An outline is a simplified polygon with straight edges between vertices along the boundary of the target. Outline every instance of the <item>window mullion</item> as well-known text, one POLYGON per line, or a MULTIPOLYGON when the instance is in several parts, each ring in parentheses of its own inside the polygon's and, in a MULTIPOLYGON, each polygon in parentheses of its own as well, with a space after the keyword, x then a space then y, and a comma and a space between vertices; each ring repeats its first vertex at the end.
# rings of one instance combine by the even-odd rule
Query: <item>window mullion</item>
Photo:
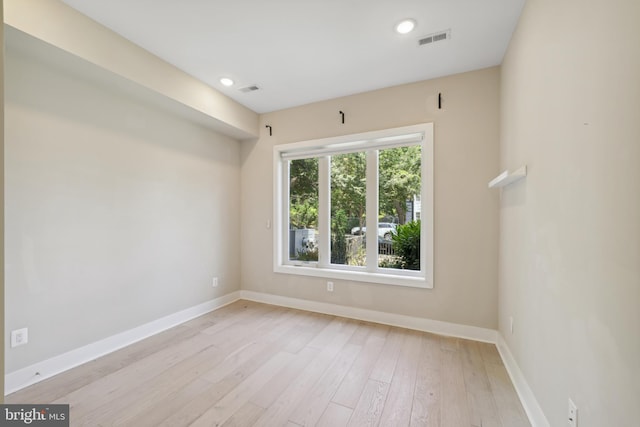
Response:
POLYGON ((281 185, 282 197, 280 201, 280 206, 282 218, 280 233, 281 232, 280 240, 285 243, 279 248, 283 263, 289 259, 290 234, 289 230, 290 214, 289 210, 290 194, 289 184, 290 184, 290 161, 282 161, 282 180, 281 185))
POLYGON ((367 150, 366 175, 366 224, 367 228, 366 235, 367 242, 366 247, 366 267, 367 271, 374 272, 378 270, 378 150, 367 150))
POLYGON ((318 231, 319 235, 318 248, 318 263, 319 267, 327 267, 330 263, 330 247, 331 243, 330 234, 330 180, 330 157, 327 156, 319 158, 318 169, 319 188, 318 219, 318 231))

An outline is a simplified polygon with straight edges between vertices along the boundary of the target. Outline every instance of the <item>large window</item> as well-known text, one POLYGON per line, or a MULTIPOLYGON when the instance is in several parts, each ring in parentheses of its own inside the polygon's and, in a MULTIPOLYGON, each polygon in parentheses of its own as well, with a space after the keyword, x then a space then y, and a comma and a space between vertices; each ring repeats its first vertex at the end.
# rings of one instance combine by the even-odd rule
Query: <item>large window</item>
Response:
POLYGON ((408 286, 433 287, 433 132, 432 123, 339 137, 276 146, 274 150, 276 195, 274 229, 275 249, 274 266, 275 272, 408 286))

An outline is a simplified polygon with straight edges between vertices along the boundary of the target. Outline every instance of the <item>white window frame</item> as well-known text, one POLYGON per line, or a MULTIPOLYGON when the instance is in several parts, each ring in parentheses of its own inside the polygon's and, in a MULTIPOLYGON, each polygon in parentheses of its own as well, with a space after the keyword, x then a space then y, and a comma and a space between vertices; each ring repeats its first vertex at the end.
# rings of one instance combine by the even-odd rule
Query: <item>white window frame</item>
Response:
MULTIPOLYGON (((273 223, 274 253, 274 272, 334 279, 423 288, 433 288, 434 268, 434 180, 434 159, 433 122, 363 133, 284 144, 274 146, 274 219, 273 223), (367 150, 367 228, 378 229, 378 149, 415 145, 415 141, 421 141, 422 168, 421 205, 421 271, 384 268, 370 262, 368 267, 359 267, 330 264, 330 258, 330 206, 330 190, 329 155, 334 154, 367 150), (320 245, 318 262, 306 262, 290 260, 288 255, 289 231, 289 201, 288 160, 318 157, 319 187, 318 227, 320 245)), ((376 245, 367 245, 367 259, 378 259, 378 249, 376 245)))

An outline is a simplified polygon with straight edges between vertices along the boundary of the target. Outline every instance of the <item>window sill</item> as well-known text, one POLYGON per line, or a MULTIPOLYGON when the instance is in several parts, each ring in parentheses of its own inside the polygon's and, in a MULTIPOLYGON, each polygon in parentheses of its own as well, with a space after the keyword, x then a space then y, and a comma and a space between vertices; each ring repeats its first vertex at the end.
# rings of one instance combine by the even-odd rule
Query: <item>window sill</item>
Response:
POLYGON ((299 275, 324 278, 372 283, 399 286, 429 289, 433 289, 433 283, 428 282, 423 276, 415 276, 395 274, 373 273, 371 272, 324 268, 319 268, 312 264, 303 264, 301 265, 278 265, 274 267, 274 272, 278 273, 299 275))

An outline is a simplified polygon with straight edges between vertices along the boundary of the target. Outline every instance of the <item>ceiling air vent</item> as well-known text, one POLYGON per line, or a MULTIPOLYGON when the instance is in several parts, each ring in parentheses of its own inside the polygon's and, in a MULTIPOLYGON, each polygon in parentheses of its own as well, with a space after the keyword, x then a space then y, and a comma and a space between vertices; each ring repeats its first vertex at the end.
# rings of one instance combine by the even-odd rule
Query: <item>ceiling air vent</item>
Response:
POLYGON ((419 46, 430 44, 441 41, 447 40, 451 38, 451 30, 445 30, 447 31, 442 31, 431 34, 420 39, 418 41, 419 46))
POLYGON ((253 92, 256 91, 260 89, 257 85, 252 85, 242 88, 238 89, 242 92, 245 93, 253 92))

